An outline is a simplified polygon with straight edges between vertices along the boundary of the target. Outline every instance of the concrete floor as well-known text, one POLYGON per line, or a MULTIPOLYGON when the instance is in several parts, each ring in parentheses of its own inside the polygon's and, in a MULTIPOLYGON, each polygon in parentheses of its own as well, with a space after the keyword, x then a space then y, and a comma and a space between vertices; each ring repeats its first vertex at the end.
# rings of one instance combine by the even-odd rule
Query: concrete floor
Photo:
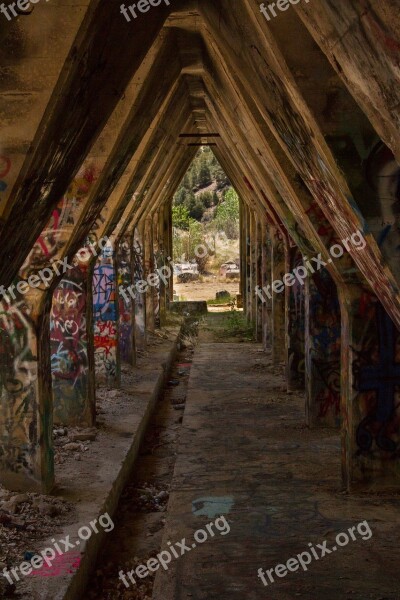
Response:
POLYGON ((259 600, 267 598, 290 600, 294 598, 334 600, 349 598, 356 600, 398 600, 398 579, 399 499, 392 496, 349 496, 342 491, 340 477, 340 444, 338 431, 325 429, 310 431, 304 425, 304 400, 301 394, 286 394, 282 371, 272 366, 268 355, 262 353, 259 344, 213 341, 213 331, 221 326, 221 314, 209 315, 194 356, 186 406, 161 549, 169 550, 168 542, 177 543, 184 537, 190 550, 170 563, 168 571, 158 569, 153 592, 153 600, 259 600), (256 575, 260 566, 266 571, 308 549, 309 542, 315 547, 327 540, 329 549, 335 545, 335 536, 366 519, 373 535, 367 541, 355 530, 356 540, 309 565, 307 572, 302 569, 292 572, 265 587, 256 575), (219 533, 193 548, 194 533, 216 519, 221 513, 225 515, 231 530, 224 536, 219 533))

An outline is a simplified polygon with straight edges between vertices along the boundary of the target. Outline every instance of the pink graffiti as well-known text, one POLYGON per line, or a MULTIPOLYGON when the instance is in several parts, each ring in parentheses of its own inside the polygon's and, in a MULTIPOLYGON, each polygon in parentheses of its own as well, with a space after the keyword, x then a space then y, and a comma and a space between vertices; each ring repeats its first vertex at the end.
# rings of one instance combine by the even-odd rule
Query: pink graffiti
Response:
POLYGON ((81 554, 78 552, 69 552, 57 557, 54 560, 52 566, 45 564, 39 569, 33 570, 30 576, 41 577, 59 577, 71 574, 77 571, 81 562, 81 554))

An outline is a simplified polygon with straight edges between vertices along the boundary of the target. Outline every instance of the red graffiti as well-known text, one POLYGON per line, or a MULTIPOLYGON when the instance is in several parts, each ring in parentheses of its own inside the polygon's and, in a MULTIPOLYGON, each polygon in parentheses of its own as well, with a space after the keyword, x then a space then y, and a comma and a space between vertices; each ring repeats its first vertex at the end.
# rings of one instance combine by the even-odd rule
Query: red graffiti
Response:
POLYGON ((0 178, 5 176, 9 173, 11 166, 11 160, 7 157, 3 155, 0 155, 0 178))
POLYGON ((94 345, 96 349, 104 349, 106 357, 110 355, 112 348, 116 348, 117 344, 116 340, 112 340, 108 338, 100 336, 94 336, 94 345))
MULTIPOLYGON (((320 225, 318 226, 317 233, 322 237, 324 241, 329 247, 338 241, 338 239, 332 227, 321 209, 318 204, 314 203, 305 211, 310 218, 311 214, 320 225)), ((315 221, 313 224, 315 225, 315 221)))
POLYGON ((389 52, 393 54, 393 58, 396 58, 398 63, 400 43, 392 37, 386 33, 382 24, 378 22, 378 17, 372 14, 372 9, 368 4, 366 0, 361 0, 361 5, 365 11, 365 15, 368 22, 370 26, 376 37, 381 45, 386 47, 389 51, 389 52))

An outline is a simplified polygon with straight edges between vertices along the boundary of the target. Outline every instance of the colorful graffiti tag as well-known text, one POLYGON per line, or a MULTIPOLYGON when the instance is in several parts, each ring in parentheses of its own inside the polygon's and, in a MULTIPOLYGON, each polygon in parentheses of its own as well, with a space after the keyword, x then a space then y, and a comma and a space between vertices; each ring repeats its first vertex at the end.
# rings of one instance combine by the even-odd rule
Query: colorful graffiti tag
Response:
MULTIPOLYGON (((145 302, 145 294, 137 293, 136 295, 135 308, 135 334, 136 344, 138 348, 145 346, 145 317, 146 313, 145 302)), ((143 240, 137 227, 134 231, 133 250, 133 281, 135 285, 144 278, 144 263, 143 240)))
POLYGON ((396 456, 400 440, 400 334, 378 300, 366 291, 365 297, 360 304, 358 315, 360 322, 364 323, 364 328, 360 343, 353 351, 356 357, 353 363, 354 386, 357 393, 357 402, 360 419, 356 432, 357 445, 360 453, 382 458, 380 450, 388 457, 396 456))
POLYGON ((5 469, 15 473, 24 470, 26 474, 32 474, 33 470, 32 456, 38 441, 38 416, 35 385, 37 380, 37 351, 35 329, 25 302, 21 299, 12 303, 2 300, 0 304, 0 416, 3 425, 0 435, 0 459, 5 469))
POLYGON ((316 417, 319 423, 332 426, 338 426, 340 413, 340 354, 341 324, 340 307, 335 283, 326 269, 315 274, 310 282, 310 295, 309 304, 310 318, 309 333, 310 337, 313 384, 313 401, 316 406, 316 417))
POLYGON ((54 292, 50 320, 51 365, 52 375, 54 406, 54 421, 57 423, 75 425, 90 424, 91 417, 88 383, 88 357, 86 311, 87 291, 86 274, 76 267, 70 273, 68 277, 62 280, 54 292))
POLYGON ((117 363, 117 327, 118 311, 116 295, 116 275, 113 262, 113 251, 111 247, 105 247, 99 260, 98 260, 94 269, 93 280, 93 307, 94 329, 94 347, 95 357, 96 379, 109 382, 118 380, 117 363))
MULTIPOLYGON (((94 179, 94 170, 84 167, 58 205, 20 270, 14 283, 14 298, 5 295, 0 302, 0 343, 1 347, 0 394, 0 437, 1 441, 0 460, 4 473, 22 471, 25 476, 31 476, 41 462, 36 455, 41 450, 45 455, 49 484, 52 476, 51 428, 51 419, 40 420, 44 402, 50 402, 49 396, 39 389, 39 383, 47 390, 50 383, 50 371, 42 373, 40 383, 38 377, 38 344, 37 340, 38 322, 44 297, 44 284, 42 289, 31 290, 29 295, 21 296, 15 289, 16 284, 22 280, 26 280, 40 269, 51 265, 50 260, 66 243, 80 207, 83 196, 88 193, 94 179), (39 436, 44 440, 40 447, 38 442, 39 436), (43 404, 40 412, 39 403, 43 404)), ((4 174, 9 171, 10 163, 2 158, 0 165, 0 173, 4 174)))
MULTIPOLYGON (((305 359, 305 339, 304 335, 305 329, 305 309, 304 286, 300 284, 297 279, 293 286, 289 288, 289 307, 288 305, 289 317, 288 331, 289 337, 288 362, 289 382, 292 389, 304 389, 305 359)), ((290 248, 290 257, 291 271, 295 268, 303 264, 303 258, 298 248, 290 248)))
MULTIPOLYGON (((133 329, 134 325, 134 302, 132 298, 128 293, 124 295, 120 294, 119 299, 119 314, 120 334, 119 341, 121 357, 121 361, 132 365, 134 361, 134 333, 133 329)), ((131 285, 132 278, 131 257, 131 236, 127 235, 119 243, 117 254, 118 276, 118 284, 126 289, 131 285)))
POLYGON ((0 193, 5 192, 8 186, 6 179, 6 178, 10 171, 11 167, 11 160, 8 156, 0 155, 0 193))
POLYGON ((380 210, 380 216, 368 218, 368 224, 376 238, 378 244, 385 259, 400 282, 400 268, 399 264, 400 252, 400 167, 390 149, 380 141, 371 151, 366 162, 366 178, 373 197, 380 210))

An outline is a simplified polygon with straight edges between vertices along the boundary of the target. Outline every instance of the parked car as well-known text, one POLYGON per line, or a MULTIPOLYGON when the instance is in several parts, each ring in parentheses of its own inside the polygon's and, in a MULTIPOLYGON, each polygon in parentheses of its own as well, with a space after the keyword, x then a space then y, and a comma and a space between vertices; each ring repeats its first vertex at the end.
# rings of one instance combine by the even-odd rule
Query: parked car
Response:
POLYGON ((185 264, 175 265, 175 267, 179 266, 176 272, 177 280, 180 283, 185 283, 190 281, 194 281, 199 279, 198 267, 197 263, 183 263, 185 264))
POLYGON ((240 276, 240 270, 237 265, 236 262, 232 261, 228 261, 227 263, 222 264, 219 271, 219 275, 228 279, 237 278, 241 277, 240 276))

